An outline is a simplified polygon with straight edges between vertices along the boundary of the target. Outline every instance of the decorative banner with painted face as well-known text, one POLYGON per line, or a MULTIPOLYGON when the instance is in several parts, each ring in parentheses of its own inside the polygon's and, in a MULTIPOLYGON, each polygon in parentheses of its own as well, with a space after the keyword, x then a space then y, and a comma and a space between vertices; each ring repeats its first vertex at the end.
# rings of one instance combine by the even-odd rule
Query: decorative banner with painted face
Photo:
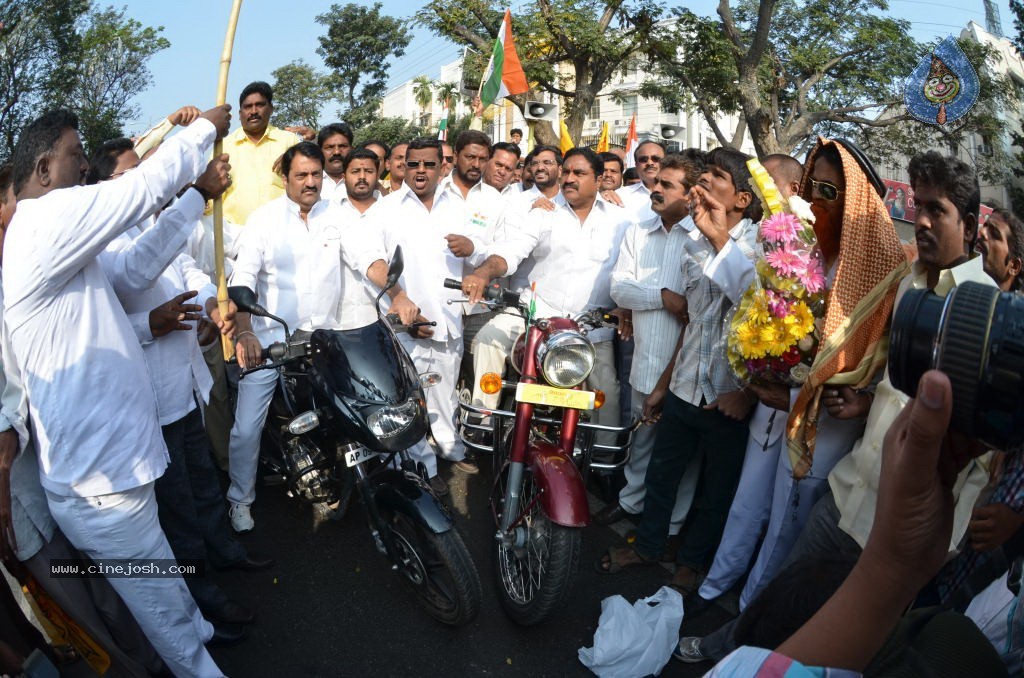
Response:
POLYGON ((923 58, 908 80, 905 91, 905 105, 910 114, 922 122, 941 125, 952 122, 964 116, 974 104, 979 94, 980 84, 976 71, 953 37, 947 37, 930 53, 923 58))

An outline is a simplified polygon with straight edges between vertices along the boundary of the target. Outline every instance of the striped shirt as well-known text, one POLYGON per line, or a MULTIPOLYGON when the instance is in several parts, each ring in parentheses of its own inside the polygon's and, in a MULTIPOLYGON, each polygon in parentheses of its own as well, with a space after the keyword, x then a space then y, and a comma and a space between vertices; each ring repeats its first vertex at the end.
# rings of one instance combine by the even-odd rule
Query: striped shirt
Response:
POLYGON ((675 363, 670 385, 671 393, 693 406, 714 402, 722 394, 737 390, 738 384, 728 365, 721 342, 723 323, 733 304, 737 302, 753 279, 757 225, 749 219, 743 219, 729 231, 730 240, 717 254, 708 239, 696 228, 689 233, 685 248, 689 256, 683 258, 682 264, 690 321, 685 331, 684 342, 675 363))
POLYGON ((667 233, 660 217, 633 224, 628 230, 620 247, 618 259, 612 275, 611 296, 618 306, 632 310, 635 347, 629 385, 645 395, 651 393, 666 367, 673 360, 673 351, 683 325, 675 315, 664 309, 661 290, 666 289, 681 294, 685 292, 683 270, 680 262, 685 255, 685 244, 695 226, 689 215, 681 222, 674 224, 667 233))

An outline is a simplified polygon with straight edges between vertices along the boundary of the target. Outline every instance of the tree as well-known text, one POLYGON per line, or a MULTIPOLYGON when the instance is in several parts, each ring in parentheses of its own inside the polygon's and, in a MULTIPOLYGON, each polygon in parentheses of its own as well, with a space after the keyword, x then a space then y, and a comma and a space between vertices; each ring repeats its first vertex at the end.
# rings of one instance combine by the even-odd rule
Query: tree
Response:
MULTIPOLYGON (((597 95, 632 56, 646 49, 657 20, 661 15, 661 4, 653 0, 537 0, 534 10, 513 16, 513 27, 518 52, 529 82, 534 85, 530 93, 510 98, 523 111, 526 99, 536 99, 541 91, 564 98, 562 115, 573 138, 579 138, 586 117, 597 95)), ((439 35, 474 48, 485 57, 470 63, 479 74, 492 50, 505 8, 487 0, 431 0, 416 16, 417 21, 439 35)), ((558 135, 549 125, 533 125, 538 143, 558 145, 558 135)))
POLYGON ((878 118, 877 112, 900 103, 902 81, 912 70, 923 49, 909 36, 909 22, 881 15, 888 9, 887 0, 744 0, 735 4, 719 0, 717 19, 699 18, 683 10, 677 10, 678 22, 660 29, 649 56, 662 68, 661 77, 681 81, 723 145, 731 143, 713 121, 713 113, 741 111, 758 154, 792 151, 825 123, 883 127, 906 121, 907 115, 878 118))
POLYGON ((89 11, 81 36, 81 55, 70 99, 80 115, 80 131, 87 149, 94 149, 105 141, 122 135, 122 127, 125 121, 138 115, 138 108, 130 102, 153 81, 146 62, 154 54, 170 46, 169 41, 159 35, 163 28, 144 27, 139 21, 125 17, 124 10, 107 9, 89 11))
POLYGON ((460 90, 459 83, 453 82, 446 82, 442 83, 435 83, 435 87, 437 95, 437 100, 450 110, 454 109, 457 100, 459 96, 460 90))
POLYGON ((80 47, 81 37, 74 26, 90 7, 89 0, 25 0, 0 4, 0 160, 8 158, 23 127, 56 101, 68 101, 80 47))
POLYGON ((331 71, 333 87, 338 90, 338 97, 346 107, 343 117, 353 124, 362 123, 376 116, 376 103, 384 93, 392 59, 402 57, 412 37, 403 21, 380 14, 382 3, 376 2, 371 8, 351 3, 344 5, 332 5, 329 12, 317 16, 316 21, 327 28, 327 32, 319 38, 320 46, 317 51, 331 71))
POLYGON ((428 77, 421 75, 413 79, 413 94, 414 100, 421 110, 420 118, 420 124, 425 126, 429 125, 430 119, 430 111, 433 101, 433 83, 428 77))
POLYGON ((1009 4, 1013 17, 1013 23, 1016 31, 1016 35, 1013 40, 1018 50, 1024 53, 1024 2, 1021 0, 1009 0, 1009 4))
POLYGON ((319 120, 321 109, 332 96, 327 77, 313 68, 303 60, 299 59, 276 69, 271 74, 273 81, 275 119, 284 126, 303 125, 319 130, 320 124, 319 120))
POLYGON ((427 132, 426 128, 399 117, 388 117, 379 119, 367 125, 356 130, 356 143, 360 144, 370 140, 380 140, 392 146, 399 142, 407 142, 415 138, 424 136, 427 132))

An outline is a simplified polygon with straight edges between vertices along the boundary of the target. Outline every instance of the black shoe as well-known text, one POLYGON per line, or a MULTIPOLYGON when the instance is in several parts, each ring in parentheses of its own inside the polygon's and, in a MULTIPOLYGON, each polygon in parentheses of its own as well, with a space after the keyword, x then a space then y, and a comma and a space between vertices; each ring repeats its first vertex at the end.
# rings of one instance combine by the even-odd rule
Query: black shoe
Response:
POLYGON ((275 561, 271 558, 252 554, 248 554, 244 559, 224 564, 217 565, 216 569, 221 571, 234 570, 252 572, 267 570, 275 565, 275 561))
POLYGON ((603 509, 593 515, 592 518, 595 524, 606 526, 627 519, 633 519, 635 515, 625 510, 618 502, 608 505, 603 509))
POLYGON ((696 616, 701 614, 711 607, 714 601, 705 599, 695 592, 684 597, 684 609, 687 616, 691 620, 696 616))
POLYGON ((443 497, 449 495, 449 490, 447 484, 439 475, 437 475, 429 479, 429 483, 430 487, 437 497, 443 497))
POLYGON ((214 624, 214 632, 213 636, 205 645, 209 647, 219 647, 232 645, 240 642, 246 638, 246 631, 244 626, 237 624, 214 624))
POLYGON ((248 608, 232 600, 228 600, 217 608, 201 608, 201 612, 206 619, 212 623, 217 624, 221 624, 238 625, 252 623, 255 618, 254 612, 248 608))

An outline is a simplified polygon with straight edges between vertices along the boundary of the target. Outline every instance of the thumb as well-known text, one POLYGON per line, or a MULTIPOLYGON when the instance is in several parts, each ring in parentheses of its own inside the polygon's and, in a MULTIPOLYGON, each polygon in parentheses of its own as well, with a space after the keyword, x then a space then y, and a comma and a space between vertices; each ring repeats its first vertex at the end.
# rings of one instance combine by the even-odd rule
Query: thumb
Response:
POLYGON ((952 388, 947 376, 940 371, 932 370, 925 373, 919 381, 916 397, 912 400, 901 414, 900 418, 904 419, 904 425, 894 424, 886 436, 895 435, 902 439, 896 445, 886 446, 894 452, 894 470, 909 484, 929 484, 934 476, 930 471, 937 468, 943 440, 949 424, 952 405, 952 388))

